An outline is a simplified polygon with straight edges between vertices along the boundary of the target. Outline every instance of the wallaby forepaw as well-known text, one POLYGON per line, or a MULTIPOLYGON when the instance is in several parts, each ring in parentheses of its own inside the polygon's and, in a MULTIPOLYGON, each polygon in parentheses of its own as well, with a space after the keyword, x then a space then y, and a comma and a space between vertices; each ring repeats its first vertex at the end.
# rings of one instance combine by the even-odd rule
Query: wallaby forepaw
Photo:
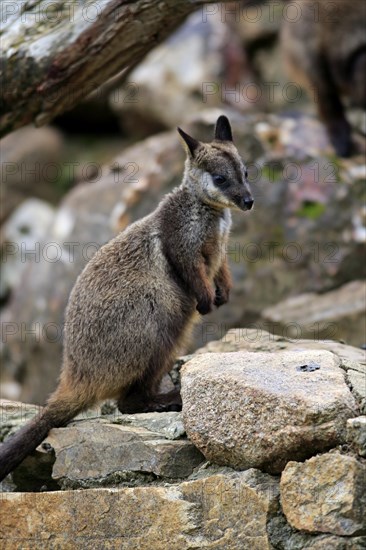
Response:
POLYGON ((211 299, 202 299, 198 301, 196 308, 198 312, 202 315, 206 315, 210 313, 213 309, 213 300, 211 299))
POLYGON ((217 307, 219 307, 229 302, 229 290, 224 289, 220 288, 216 288, 216 290, 214 304, 217 307))

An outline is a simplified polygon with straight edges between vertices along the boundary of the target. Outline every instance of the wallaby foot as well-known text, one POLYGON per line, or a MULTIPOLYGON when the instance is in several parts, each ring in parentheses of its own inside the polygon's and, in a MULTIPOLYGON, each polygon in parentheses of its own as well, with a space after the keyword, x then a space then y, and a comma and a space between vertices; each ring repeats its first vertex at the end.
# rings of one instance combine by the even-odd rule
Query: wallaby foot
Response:
POLYGON ((178 390, 174 390, 166 394, 147 395, 142 391, 137 389, 120 398, 117 403, 119 411, 123 414, 128 414, 152 412, 159 412, 180 411, 182 408, 182 403, 180 394, 178 390))
POLYGON ((155 395, 152 405, 156 407, 155 410, 158 412, 167 412, 171 411, 178 412, 182 410, 182 401, 181 396, 179 390, 173 390, 165 394, 159 394, 155 395))

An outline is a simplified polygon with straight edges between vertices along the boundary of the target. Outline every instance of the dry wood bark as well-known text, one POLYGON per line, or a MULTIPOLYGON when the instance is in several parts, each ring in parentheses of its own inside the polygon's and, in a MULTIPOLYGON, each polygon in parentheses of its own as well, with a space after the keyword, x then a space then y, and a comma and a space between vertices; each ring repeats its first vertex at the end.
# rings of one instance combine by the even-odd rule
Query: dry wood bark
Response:
POLYGON ((33 121, 37 125, 43 125, 59 114, 73 107, 84 97, 122 70, 130 67, 138 62, 180 24, 189 13, 212 1, 190 0, 1 0, 1 65, 0 69, 1 83, 0 136, 33 121))

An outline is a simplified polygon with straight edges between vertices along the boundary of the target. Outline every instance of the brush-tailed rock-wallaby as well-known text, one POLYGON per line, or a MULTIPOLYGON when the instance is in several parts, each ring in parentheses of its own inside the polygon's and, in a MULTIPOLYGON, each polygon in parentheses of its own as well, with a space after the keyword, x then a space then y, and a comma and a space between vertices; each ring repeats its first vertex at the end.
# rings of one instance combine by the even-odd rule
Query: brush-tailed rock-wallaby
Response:
POLYGON ((366 109, 366 2, 362 0, 334 0, 327 2, 320 0, 299 0, 294 3, 295 12, 284 23, 282 29, 282 46, 290 74, 308 89, 315 99, 320 117, 326 126, 331 141, 338 156, 349 156, 352 150, 351 127, 346 117, 343 98, 348 99, 351 106, 366 109))
POLYGON ((199 318, 228 301, 231 281, 224 250, 228 238, 231 222, 230 209, 250 210, 254 204, 248 184, 246 168, 233 142, 230 124, 226 116, 220 116, 216 122, 215 139, 210 143, 201 143, 178 128, 187 153, 183 183, 164 198, 153 213, 134 223, 100 249, 87 265, 77 280, 69 299, 65 320, 63 364, 59 384, 40 414, 0 446, 0 479, 2 479, 42 442, 51 428, 63 426, 83 410, 102 400, 116 398, 120 412, 144 412, 150 410, 172 410, 181 405, 179 393, 156 395, 162 376, 171 369, 179 349, 190 334, 194 324, 199 318))

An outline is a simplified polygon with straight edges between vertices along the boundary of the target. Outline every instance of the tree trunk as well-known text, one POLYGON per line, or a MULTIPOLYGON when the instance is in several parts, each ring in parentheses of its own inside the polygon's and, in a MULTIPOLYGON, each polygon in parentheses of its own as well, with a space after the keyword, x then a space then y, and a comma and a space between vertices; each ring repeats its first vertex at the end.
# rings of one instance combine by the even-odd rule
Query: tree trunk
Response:
MULTIPOLYGON (((0 10, 2 27, 1 40, 1 62, 0 75, 2 80, 0 122, 0 137, 32 121, 38 126, 47 123, 56 116, 76 105, 80 100, 116 74, 138 63, 152 48, 158 44, 182 22, 186 16, 208 1, 198 0, 52 0, 1 0, 0 10)), ((209 10, 212 14, 219 6, 210 6, 209 10)))

